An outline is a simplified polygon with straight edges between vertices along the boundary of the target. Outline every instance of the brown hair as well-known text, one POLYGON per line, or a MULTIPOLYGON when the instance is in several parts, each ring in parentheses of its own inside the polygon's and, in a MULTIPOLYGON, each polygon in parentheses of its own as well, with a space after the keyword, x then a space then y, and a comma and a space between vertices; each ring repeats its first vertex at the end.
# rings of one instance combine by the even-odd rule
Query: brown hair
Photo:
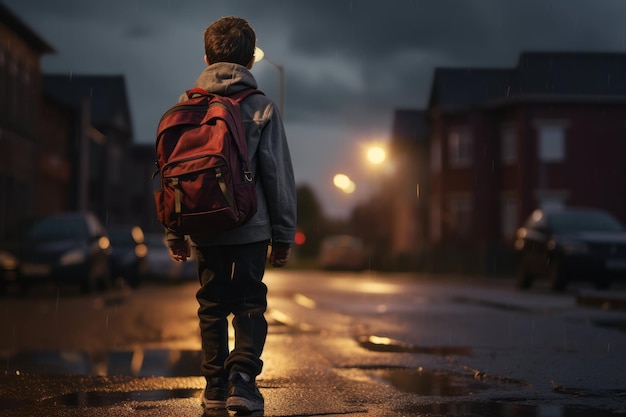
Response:
POLYGON ((227 16, 219 19, 207 27, 204 33, 205 54, 209 63, 212 64, 219 62, 229 62, 246 66, 253 59, 256 42, 256 36, 253 29, 247 20, 233 16, 227 16))

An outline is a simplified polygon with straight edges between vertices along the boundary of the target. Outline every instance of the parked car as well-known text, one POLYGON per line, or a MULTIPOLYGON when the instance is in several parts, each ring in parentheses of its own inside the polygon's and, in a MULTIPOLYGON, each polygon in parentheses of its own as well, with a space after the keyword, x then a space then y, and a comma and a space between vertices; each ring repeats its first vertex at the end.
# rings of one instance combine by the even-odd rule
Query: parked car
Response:
POLYGON ((65 212, 48 216, 35 223, 26 233, 20 245, 17 255, 18 264, 17 271, 17 282, 23 290, 35 283, 42 282, 53 282, 57 284, 69 283, 79 286, 83 292, 90 292, 95 289, 104 289, 111 285, 109 259, 111 252, 111 246, 107 231, 94 214, 87 212, 65 212))
POLYGON ((364 244, 362 240, 356 237, 349 235, 332 235, 323 239, 320 246, 319 259, 319 264, 322 269, 331 270, 337 270, 360 271, 366 268, 367 258, 364 244))
POLYGON ((17 282, 17 270, 19 263, 17 257, 9 251, 5 250, 0 250, 0 294, 4 294, 8 285, 12 284, 17 282))
POLYGON ((144 241, 144 233, 142 228, 136 225, 117 225, 108 227, 108 232, 112 247, 111 258, 111 269, 113 278, 123 278, 131 287, 135 288, 139 286, 143 280, 147 271, 147 264, 146 257, 148 253, 148 249, 144 241))
POLYGON ((164 233, 146 233, 145 238, 145 243, 148 249, 148 254, 146 258, 147 267, 146 278, 154 281, 169 282, 176 282, 184 280, 195 280, 197 276, 195 257, 195 251, 192 250, 190 259, 185 262, 178 262, 173 260, 170 255, 164 237, 164 233))
POLYGON ((570 281, 583 280, 592 282, 597 289, 608 289, 612 279, 619 276, 626 277, 626 229, 612 214, 602 210, 589 208, 563 208, 558 209, 534 211, 525 223, 517 232, 515 247, 517 258, 516 273, 519 287, 524 289, 532 286, 534 279, 539 277, 548 278, 552 289, 559 291, 564 290, 570 281))

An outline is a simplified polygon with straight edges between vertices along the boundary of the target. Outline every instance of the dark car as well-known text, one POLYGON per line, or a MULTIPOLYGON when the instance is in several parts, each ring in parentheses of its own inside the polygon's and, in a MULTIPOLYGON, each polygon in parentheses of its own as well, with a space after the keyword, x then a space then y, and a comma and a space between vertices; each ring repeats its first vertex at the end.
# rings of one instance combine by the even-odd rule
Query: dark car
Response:
POLYGON ((31 284, 42 282, 53 282, 57 284, 69 284, 78 285, 83 292, 90 292, 96 288, 103 289, 109 286, 111 282, 111 278, 109 266, 109 258, 111 251, 110 241, 106 230, 96 216, 87 212, 65 212, 51 215, 42 219, 34 224, 27 232, 22 242, 18 254, 17 282, 23 290, 28 288, 31 284))
POLYGON ((114 278, 123 278, 131 287, 135 288, 139 286, 143 280, 146 273, 147 264, 146 257, 148 253, 148 249, 144 241, 144 233, 142 228, 138 226, 117 225, 108 227, 108 232, 111 243, 112 250, 111 255, 111 273, 114 278))
POLYGON ((517 256, 517 279, 520 288, 529 288, 537 277, 548 277, 552 290, 563 291, 569 282, 582 280, 592 282, 597 289, 608 289, 613 278, 626 276, 626 231, 623 225, 611 214, 603 210, 587 208, 563 208, 558 209, 534 211, 523 226, 518 230, 515 245, 517 256))
POLYGON ((17 257, 10 252, 6 250, 0 250, 0 294, 4 294, 6 290, 7 285, 17 282, 17 270, 19 263, 17 257))
POLYGON ((186 262, 178 262, 172 259, 165 241, 164 233, 146 233, 145 242, 148 248, 146 278, 154 281, 167 282, 173 283, 183 281, 196 280, 197 276, 195 256, 195 251, 192 247, 191 256, 186 262))
POLYGON ((332 235, 323 239, 320 246, 319 259, 319 264, 322 269, 329 270, 360 271, 366 269, 367 259, 364 243, 361 239, 350 235, 332 235))

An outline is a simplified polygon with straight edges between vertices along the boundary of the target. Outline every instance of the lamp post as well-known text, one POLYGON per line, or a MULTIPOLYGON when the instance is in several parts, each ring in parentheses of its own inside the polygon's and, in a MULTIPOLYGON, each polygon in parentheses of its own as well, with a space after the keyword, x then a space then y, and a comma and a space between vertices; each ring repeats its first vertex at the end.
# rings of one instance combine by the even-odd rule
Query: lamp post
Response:
POLYGON ((284 66, 277 64, 266 58, 264 53, 261 48, 255 47, 255 62, 259 62, 259 61, 263 60, 267 62, 271 65, 275 67, 279 72, 279 111, 284 119, 284 66))

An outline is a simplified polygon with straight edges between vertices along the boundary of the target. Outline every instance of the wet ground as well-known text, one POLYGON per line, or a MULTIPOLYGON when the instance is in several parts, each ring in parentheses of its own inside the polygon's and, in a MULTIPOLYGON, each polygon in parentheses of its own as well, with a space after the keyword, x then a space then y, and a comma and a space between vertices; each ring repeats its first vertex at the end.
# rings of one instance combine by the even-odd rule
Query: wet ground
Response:
MULTIPOLYGON (((407 298, 411 303, 382 304, 380 300, 356 297, 337 305, 330 295, 306 291, 294 292, 290 283, 288 292, 275 291, 268 314, 270 331, 264 357, 266 367, 258 382, 266 401, 266 416, 349 416, 508 417, 599 417, 623 415, 626 410, 626 396, 620 371, 622 362, 596 384, 584 378, 592 366, 605 366, 596 353, 585 357, 583 341, 569 342, 565 349, 557 349, 541 360, 537 351, 517 352, 501 341, 494 342, 486 335, 502 333, 497 320, 491 321, 492 329, 468 339, 435 337, 437 322, 417 320, 415 329, 426 330, 431 337, 420 339, 414 329, 409 333, 397 330, 406 326, 406 317, 418 318, 415 312, 434 299, 438 302, 428 307, 429 314, 499 314, 511 333, 517 319, 531 314, 538 341, 541 316, 553 319, 565 312, 568 323, 582 323, 604 331, 587 333, 588 339, 609 333, 614 343, 601 356, 607 359, 622 351, 625 318, 622 314, 599 314, 594 312, 608 311, 606 303, 594 302, 593 310, 579 314, 578 310, 557 297, 558 305, 539 303, 531 296, 528 302, 512 302, 489 296, 488 291, 467 295, 431 293, 428 297, 422 288, 418 297, 407 298), (562 373, 547 390, 533 379, 534 374, 514 368, 522 363, 559 368, 566 365, 569 357, 584 362, 580 375, 562 373)), ((79 349, 33 348, 0 351, 0 416, 201 416, 200 401, 204 382, 198 371, 199 348, 173 348, 164 346, 136 346, 132 348, 79 349)), ((101 303, 102 308, 129 316, 124 303, 143 302, 139 292, 126 301, 118 297, 101 303)), ((172 300, 193 295, 192 289, 164 290, 163 297, 172 300)), ((443 323, 451 329, 467 326, 455 315, 456 325, 447 319, 443 323)), ((388 277, 376 290, 390 286, 388 277)), ((168 316, 177 310, 162 306, 168 316)), ((145 295, 153 297, 161 290, 145 295)), ((211 414, 226 417, 228 413, 211 414)))
MULTIPOLYGON (((136 413, 156 413, 156 409, 175 409, 183 415, 199 415, 197 407, 182 408, 181 401, 197 405, 202 394, 203 380, 198 371, 200 351, 190 350, 147 349, 131 351, 118 351, 99 356, 101 363, 94 362, 88 355, 79 352, 34 350, 3 359, 7 370, 0 376, 2 391, 0 406, 3 416, 68 415, 122 415, 108 413, 121 408, 136 413), (35 390, 28 395, 25 390, 35 390)), ((420 399, 420 401, 398 402, 390 415, 416 416, 547 417, 601 417, 618 415, 613 411, 599 407, 577 406, 558 404, 532 404, 532 386, 528 382, 484 374, 469 368, 460 369, 455 366, 439 369, 418 367, 368 365, 346 367, 338 371, 351 373, 350 379, 354 379, 355 372, 367 379, 420 399)), ((431 354, 450 357, 472 355, 470 348, 444 346, 433 348, 408 345, 394 340, 372 336, 354 339, 363 349, 374 352, 431 354)), ((287 377, 284 381, 260 380, 259 384, 266 397, 271 397, 268 392, 279 391, 281 386, 289 385, 287 377)), ((360 408, 327 414, 312 413, 307 415, 374 415, 360 408)), ((626 399, 626 392, 617 391, 613 393, 595 393, 599 396, 611 395, 616 399, 626 399)), ((588 396, 594 393, 564 392, 565 396, 588 396)), ((283 412, 269 415, 285 416, 298 415, 283 412)))

